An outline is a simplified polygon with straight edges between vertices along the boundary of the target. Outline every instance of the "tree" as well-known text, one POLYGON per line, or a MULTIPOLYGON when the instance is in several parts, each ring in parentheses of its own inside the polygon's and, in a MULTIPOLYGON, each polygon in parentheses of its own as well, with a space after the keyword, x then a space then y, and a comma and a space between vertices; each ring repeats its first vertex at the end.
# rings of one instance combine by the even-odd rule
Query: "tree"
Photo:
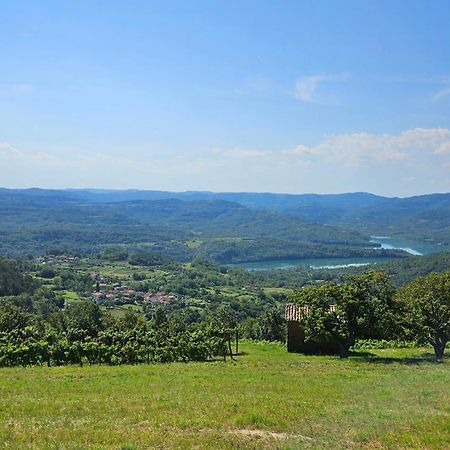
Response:
POLYGON ((102 327, 102 314, 98 305, 91 301, 85 301, 77 303, 71 304, 66 313, 68 328, 80 329, 86 331, 91 336, 95 336, 102 327))
POLYGON ((401 290, 399 292, 398 297, 404 302, 409 320, 410 327, 415 336, 419 339, 424 339, 433 345, 436 359, 438 361, 442 360, 444 356, 445 348, 450 336, 450 273, 438 274, 432 272, 429 276, 418 278, 401 290))
POLYGON ((293 301, 298 305, 302 312, 301 321, 305 331, 305 339, 318 342, 329 341, 335 342, 339 348, 339 353, 342 358, 348 357, 349 348, 353 345, 358 338, 371 338, 382 337, 384 332, 394 322, 395 310, 394 294, 395 290, 389 282, 389 276, 383 272, 369 272, 362 275, 349 277, 346 284, 324 284, 317 286, 309 286, 296 292, 293 297, 293 301))
POLYGON ((17 295, 23 293, 31 293, 37 286, 37 282, 33 280, 29 274, 26 274, 26 268, 20 261, 16 261, 0 257, 0 297, 4 296, 17 295))
POLYGON ((21 330, 25 328, 30 322, 30 315, 28 314, 22 309, 8 301, 2 301, 0 304, 0 332, 9 332, 13 330, 21 330))
POLYGON ((259 339, 271 341, 285 341, 286 337, 286 324, 283 316, 280 311, 277 307, 273 307, 266 310, 257 320, 257 325, 256 327, 258 340, 259 339))
MULTIPOLYGON (((231 344, 233 337, 237 337, 237 326, 238 326, 236 313, 229 304, 221 304, 217 309, 215 313, 212 317, 211 323, 211 327, 228 342, 228 348, 230 357, 233 358, 232 348, 232 344, 231 344)), ((224 354, 224 360, 225 358, 225 352, 224 354)))

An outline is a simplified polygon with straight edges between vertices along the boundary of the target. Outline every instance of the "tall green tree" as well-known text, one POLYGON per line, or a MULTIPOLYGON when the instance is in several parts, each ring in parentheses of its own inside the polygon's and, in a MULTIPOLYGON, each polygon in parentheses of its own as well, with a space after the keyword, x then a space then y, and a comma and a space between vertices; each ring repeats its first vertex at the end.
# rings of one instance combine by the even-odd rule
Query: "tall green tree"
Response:
POLYGON ((102 314, 98 305, 91 301, 84 301, 70 305, 66 312, 66 321, 69 328, 83 330, 91 336, 95 336, 102 327, 102 314))
POLYGON ((398 295, 405 305, 411 329, 416 338, 428 341, 433 346, 435 354, 436 360, 441 361, 444 356, 446 345, 450 336, 450 273, 439 274, 433 273, 425 277, 419 277, 400 291, 398 295))
POLYGON ((395 307, 394 294, 395 290, 389 282, 389 276, 383 272, 369 272, 362 275, 350 277, 345 284, 324 284, 317 286, 310 286, 297 291, 291 299, 300 307, 302 314, 301 321, 305 331, 305 338, 314 342, 331 341, 336 343, 342 358, 348 357, 349 348, 355 343, 357 338, 368 338, 381 337, 395 321, 395 307))
POLYGON ((258 339, 266 340, 271 341, 277 341, 284 342, 286 338, 286 323, 284 319, 283 315, 279 309, 275 306, 271 308, 264 311, 264 312, 257 320, 256 330, 258 339))
POLYGON ((0 301, 0 332, 9 332, 13 330, 21 330, 30 324, 31 320, 31 316, 22 309, 6 299, 2 300, 4 301, 0 301))

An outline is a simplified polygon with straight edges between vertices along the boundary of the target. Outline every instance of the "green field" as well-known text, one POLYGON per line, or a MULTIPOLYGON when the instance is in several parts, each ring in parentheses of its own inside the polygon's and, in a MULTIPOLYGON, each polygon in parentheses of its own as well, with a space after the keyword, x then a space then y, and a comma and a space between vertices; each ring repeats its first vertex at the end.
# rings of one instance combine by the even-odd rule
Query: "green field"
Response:
POLYGON ((358 354, 345 361, 337 358, 288 354, 284 348, 275 344, 244 343, 236 361, 142 366, 43 367, 0 369, 0 440, 3 448, 133 449, 156 448, 348 448, 447 448, 450 443, 450 363, 435 364, 425 349, 393 350, 374 350, 370 355, 358 354))

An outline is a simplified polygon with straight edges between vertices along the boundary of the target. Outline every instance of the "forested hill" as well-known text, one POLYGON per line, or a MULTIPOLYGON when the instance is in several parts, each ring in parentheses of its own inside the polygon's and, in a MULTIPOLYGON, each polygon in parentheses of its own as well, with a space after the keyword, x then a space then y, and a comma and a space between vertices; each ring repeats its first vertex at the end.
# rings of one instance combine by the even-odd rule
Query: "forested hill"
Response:
POLYGON ((183 260, 201 257, 223 263, 266 259, 347 256, 378 256, 382 253, 367 248, 369 244, 368 236, 338 227, 313 223, 278 212, 252 209, 237 203, 219 199, 185 201, 177 199, 151 200, 134 200, 115 202, 97 202, 87 198, 92 194, 81 195, 84 191, 58 191, 35 190, 0 190, 0 255, 38 254, 55 249, 83 252, 101 251, 106 246, 117 245, 150 250, 183 260))
POLYGON ((436 194, 405 198, 388 198, 365 193, 326 195, 307 194, 301 195, 259 193, 231 193, 142 191, 136 190, 111 191, 101 190, 50 190, 34 189, 18 190, 0 189, 0 232, 3 239, 0 245, 0 254, 36 253, 59 247, 76 248, 81 251, 94 250, 107 244, 146 245, 157 251, 179 259, 188 259, 199 256, 223 263, 269 259, 344 256, 367 256, 368 235, 396 236, 423 242, 450 244, 450 194, 436 194))
POLYGON ((144 229, 154 229, 165 230, 180 236, 190 235, 195 236, 200 235, 222 237, 272 237, 305 241, 313 243, 327 243, 367 245, 367 236, 340 228, 312 223, 287 215, 270 211, 253 210, 237 203, 221 200, 209 200, 185 201, 174 199, 148 201, 139 200, 104 203, 97 203, 81 199, 77 199, 58 191, 43 192, 42 195, 24 193, 0 191, 0 216, 3 222, 0 226, 4 229, 14 227, 34 228, 53 225, 82 225, 86 227, 113 224, 135 227, 145 225, 144 229))
POLYGON ((26 190, 21 192, 31 196, 47 195, 55 201, 61 194, 74 201, 79 200, 97 203, 105 203, 142 200, 159 200, 176 199, 188 201, 221 200, 237 203, 250 209, 269 210, 294 216, 308 222, 333 225, 359 231, 368 234, 380 234, 407 238, 411 240, 426 241, 446 244, 450 244, 450 194, 434 194, 403 198, 389 198, 366 193, 353 193, 328 195, 308 194, 238 193, 185 192, 179 193, 160 191, 120 190, 122 191, 94 190, 70 190, 60 191, 26 190))

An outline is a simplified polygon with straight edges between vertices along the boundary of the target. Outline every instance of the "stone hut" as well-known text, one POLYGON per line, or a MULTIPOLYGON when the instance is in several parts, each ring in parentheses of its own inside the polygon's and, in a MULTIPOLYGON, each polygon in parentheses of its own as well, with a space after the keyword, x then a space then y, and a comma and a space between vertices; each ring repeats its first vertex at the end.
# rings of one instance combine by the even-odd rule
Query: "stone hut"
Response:
MULTIPOLYGON (((332 341, 305 341, 305 333, 301 321, 304 316, 308 314, 308 306, 300 307, 292 303, 290 303, 285 305, 285 318, 287 322, 287 348, 288 352, 314 354, 337 354, 339 349, 336 343, 332 341)), ((330 309, 335 308, 332 305, 330 309)))

